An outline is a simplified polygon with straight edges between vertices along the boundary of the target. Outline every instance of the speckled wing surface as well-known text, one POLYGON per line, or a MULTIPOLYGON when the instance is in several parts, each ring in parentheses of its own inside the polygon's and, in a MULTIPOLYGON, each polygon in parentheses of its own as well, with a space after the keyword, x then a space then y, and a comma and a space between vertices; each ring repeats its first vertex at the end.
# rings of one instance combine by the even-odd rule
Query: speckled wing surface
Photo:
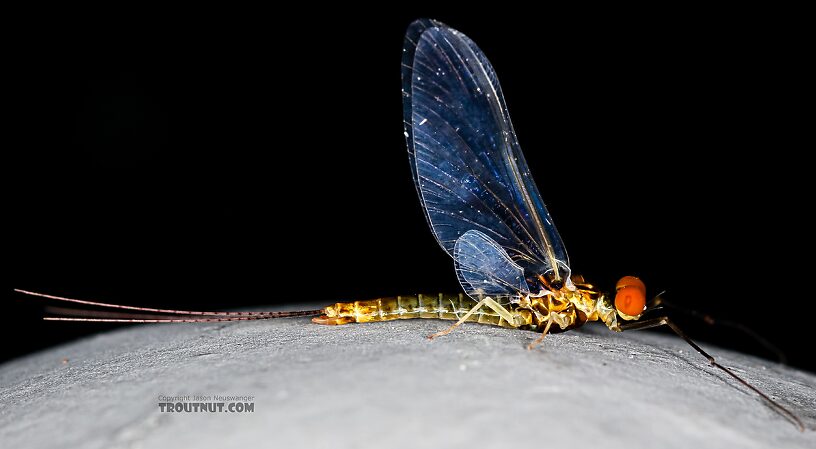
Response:
POLYGON ((408 29, 403 50, 402 77, 404 124, 411 166, 419 196, 432 231, 440 244, 456 261, 459 278, 466 291, 472 296, 479 292, 475 286, 500 291, 527 286, 517 280, 540 274, 562 279, 569 276, 569 261, 565 248, 536 187, 515 135, 496 74, 484 54, 467 36, 436 21, 423 19, 415 22, 408 29), (480 235, 469 234, 457 247, 457 241, 472 229, 480 235), (495 247, 503 250, 509 261, 504 261, 495 247), (468 274, 461 273, 461 267, 467 267, 468 274))

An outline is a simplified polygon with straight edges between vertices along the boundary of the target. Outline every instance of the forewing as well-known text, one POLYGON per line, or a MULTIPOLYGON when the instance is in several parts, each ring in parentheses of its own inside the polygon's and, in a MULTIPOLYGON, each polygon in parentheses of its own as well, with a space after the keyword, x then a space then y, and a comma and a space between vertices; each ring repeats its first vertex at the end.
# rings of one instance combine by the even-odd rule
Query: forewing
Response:
POLYGON ((414 177, 425 212, 433 232, 442 247, 453 256, 456 241, 468 230, 478 230, 505 249, 513 261, 538 273, 569 266, 567 254, 530 174, 514 133, 494 70, 477 46, 466 36, 437 22, 422 20, 414 23, 408 30, 403 59, 403 90, 405 130, 414 177))

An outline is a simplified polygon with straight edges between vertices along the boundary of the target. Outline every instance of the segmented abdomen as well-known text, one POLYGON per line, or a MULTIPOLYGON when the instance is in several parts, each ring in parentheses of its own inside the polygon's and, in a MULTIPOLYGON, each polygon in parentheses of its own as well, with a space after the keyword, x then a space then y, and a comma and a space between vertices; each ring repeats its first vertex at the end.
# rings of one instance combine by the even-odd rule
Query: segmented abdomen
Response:
MULTIPOLYGON (((442 294, 430 295, 421 294, 417 295, 389 297, 372 300, 340 303, 325 307, 325 316, 312 320, 322 324, 344 324, 352 322, 360 323, 401 319, 413 319, 418 318, 452 320, 459 320, 478 303, 464 294, 442 294)), ((506 321, 490 308, 483 306, 469 317, 466 321, 494 325, 511 328, 515 327, 506 321)), ((497 300, 500 304, 509 310, 514 316, 518 314, 529 315, 516 310, 510 302, 508 298, 497 300)), ((526 317, 522 322, 529 323, 531 317, 526 317)))

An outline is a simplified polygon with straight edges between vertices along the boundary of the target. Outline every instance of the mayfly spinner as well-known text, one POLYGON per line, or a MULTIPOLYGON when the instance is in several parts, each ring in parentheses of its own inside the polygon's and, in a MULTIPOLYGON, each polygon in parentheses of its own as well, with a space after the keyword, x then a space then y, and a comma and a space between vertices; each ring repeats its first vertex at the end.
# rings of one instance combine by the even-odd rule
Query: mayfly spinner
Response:
POLYGON ((567 252, 535 184, 514 133, 496 73, 482 51, 467 36, 440 23, 427 19, 414 22, 407 31, 402 60, 402 90, 405 134, 413 177, 429 226, 442 248, 454 259, 456 274, 466 294, 405 296, 335 304, 320 310, 292 312, 206 312, 143 308, 63 298, 17 290, 26 293, 70 302, 154 314, 147 317, 118 312, 83 312, 78 316, 45 318, 53 320, 124 322, 193 322, 249 320, 316 315, 312 322, 329 325, 420 318, 456 320, 452 326, 428 338, 447 334, 466 321, 538 331, 542 335, 529 345, 530 350, 552 330, 570 330, 590 321, 602 321, 612 332, 667 326, 715 366, 769 402, 775 410, 803 429, 798 417, 719 363, 691 340, 665 315, 638 321, 653 309, 647 306, 645 286, 638 278, 626 276, 617 283, 614 299, 572 273, 567 252))

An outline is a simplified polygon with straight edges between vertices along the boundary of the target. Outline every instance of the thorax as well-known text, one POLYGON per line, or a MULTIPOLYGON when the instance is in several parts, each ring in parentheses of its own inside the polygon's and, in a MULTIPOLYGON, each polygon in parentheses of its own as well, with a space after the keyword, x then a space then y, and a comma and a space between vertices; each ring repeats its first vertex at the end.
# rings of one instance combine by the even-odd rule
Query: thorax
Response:
POLYGON ((585 283, 581 277, 575 277, 574 281, 576 289, 570 290, 566 288, 538 297, 531 296, 522 299, 521 306, 530 309, 535 316, 534 320, 543 323, 550 318, 563 330, 578 327, 588 321, 601 321, 614 331, 620 331, 617 321, 617 316, 614 306, 604 293, 595 288, 592 284, 585 283))

